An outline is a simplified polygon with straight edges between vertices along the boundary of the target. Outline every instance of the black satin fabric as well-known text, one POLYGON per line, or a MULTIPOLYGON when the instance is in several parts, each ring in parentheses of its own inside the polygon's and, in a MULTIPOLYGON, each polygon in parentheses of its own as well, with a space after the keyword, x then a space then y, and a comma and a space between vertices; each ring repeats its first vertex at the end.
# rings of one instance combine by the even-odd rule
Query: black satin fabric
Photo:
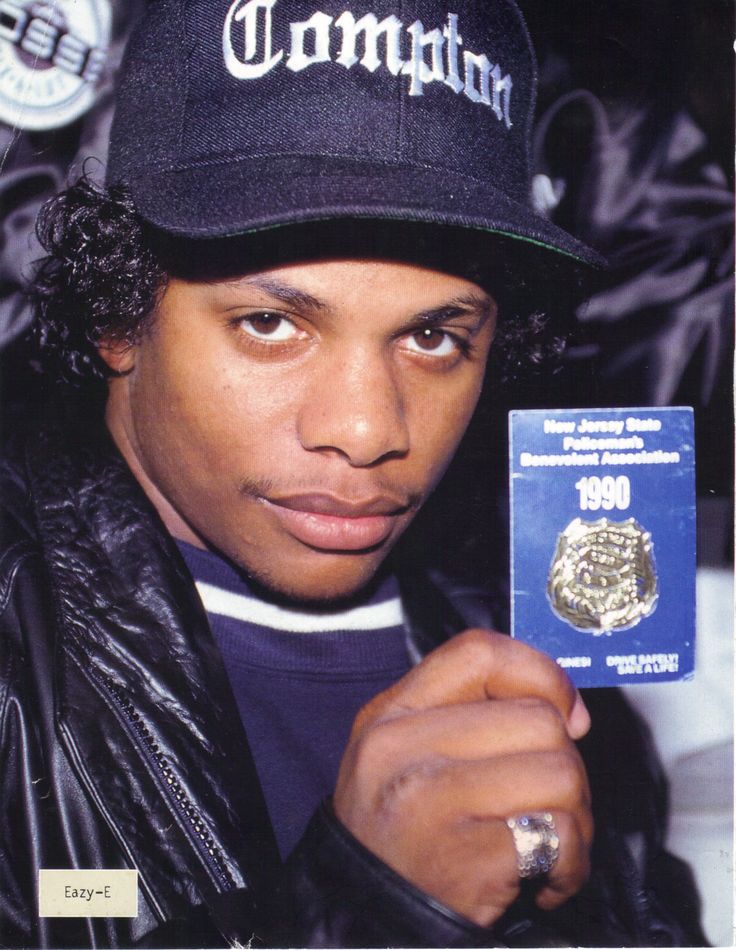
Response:
MULTIPOLYGON (((281 865, 248 746, 222 664, 196 591, 174 544, 102 428, 85 425, 83 433, 57 424, 38 431, 0 473, 4 498, 0 584, 0 945, 11 947, 225 946, 234 943, 279 946, 416 946, 701 945, 696 896, 688 870, 661 849, 666 806, 663 782, 645 733, 617 692, 603 691, 589 697, 595 725, 586 745, 598 826, 592 878, 581 895, 555 914, 541 914, 526 894, 492 930, 481 930, 409 885, 366 850, 337 822, 327 802, 319 811, 285 867, 281 865), (76 868, 139 869, 138 918, 38 919, 37 869, 76 868), (645 841, 645 856, 639 868, 630 857, 625 841, 633 834, 645 841)), ((403 576, 408 632, 419 654, 466 626, 467 592, 463 591, 456 608, 426 577, 403 576)))

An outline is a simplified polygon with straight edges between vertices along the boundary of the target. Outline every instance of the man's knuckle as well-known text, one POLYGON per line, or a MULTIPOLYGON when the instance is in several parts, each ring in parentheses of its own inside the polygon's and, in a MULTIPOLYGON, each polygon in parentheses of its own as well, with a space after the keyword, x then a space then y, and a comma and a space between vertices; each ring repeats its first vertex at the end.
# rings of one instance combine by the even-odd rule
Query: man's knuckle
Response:
POLYGON ((426 761, 414 763, 393 774, 390 779, 383 784, 380 794, 380 806, 382 811, 392 814, 399 810, 406 811, 416 821, 421 811, 425 813, 433 811, 434 794, 439 783, 438 779, 439 771, 437 763, 426 761))
POLYGON ((384 747, 383 734, 385 730, 382 725, 371 724, 361 731, 352 744, 352 755, 356 773, 369 772, 376 769, 384 747))
POLYGON ((379 776, 389 774, 396 770, 397 763, 411 763, 417 755, 410 738, 407 741, 407 731, 403 718, 374 721, 358 735, 353 743, 353 759, 356 776, 362 781, 375 780, 379 776))
POLYGON ((367 702, 358 712, 355 717, 353 724, 353 734, 356 734, 370 727, 373 722, 378 719, 385 707, 388 701, 387 695, 388 691, 377 695, 367 702))
POLYGON ((464 650, 466 662, 470 665, 476 664, 478 669, 485 669, 492 658, 494 653, 493 634, 489 631, 479 628, 472 628, 464 632, 454 639, 458 649, 464 650))
POLYGON ((383 720, 374 724, 369 731, 373 755, 378 760, 388 762, 403 761, 413 752, 411 722, 407 728, 406 716, 383 720))
POLYGON ((524 701, 530 721, 529 725, 534 731, 536 737, 543 740, 551 746, 558 746, 567 743, 567 735, 565 724, 559 711, 553 704, 541 698, 534 698, 524 701))
POLYGON ((584 768, 577 752, 573 749, 559 751, 555 756, 554 772, 557 786, 563 799, 578 808, 585 803, 587 783, 584 768))

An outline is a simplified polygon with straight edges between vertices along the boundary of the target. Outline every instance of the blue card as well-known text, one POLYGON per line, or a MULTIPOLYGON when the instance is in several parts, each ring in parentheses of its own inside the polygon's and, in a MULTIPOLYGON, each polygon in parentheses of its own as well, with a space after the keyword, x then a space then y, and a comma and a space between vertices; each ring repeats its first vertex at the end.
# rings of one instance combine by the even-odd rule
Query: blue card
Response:
POLYGON ((695 597, 695 505, 693 416, 691 408, 620 408, 575 410, 527 410, 510 412, 510 438, 512 635, 547 653, 565 668, 576 685, 586 687, 658 682, 691 678, 694 666, 695 597))

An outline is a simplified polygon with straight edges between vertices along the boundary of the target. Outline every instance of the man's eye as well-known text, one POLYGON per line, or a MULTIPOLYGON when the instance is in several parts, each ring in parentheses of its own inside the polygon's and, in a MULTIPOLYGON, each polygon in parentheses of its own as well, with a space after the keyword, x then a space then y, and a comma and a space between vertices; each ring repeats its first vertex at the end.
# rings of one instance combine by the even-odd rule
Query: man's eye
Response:
POLYGON ((425 328, 414 333, 407 337, 407 346, 411 351, 438 357, 448 356, 458 351, 459 343, 457 339, 446 331, 430 328, 425 328))
POLYGON ((262 312, 242 318, 240 325, 247 334, 253 338, 275 342, 280 342, 293 339, 298 333, 297 329, 292 321, 279 314, 268 312, 262 312))

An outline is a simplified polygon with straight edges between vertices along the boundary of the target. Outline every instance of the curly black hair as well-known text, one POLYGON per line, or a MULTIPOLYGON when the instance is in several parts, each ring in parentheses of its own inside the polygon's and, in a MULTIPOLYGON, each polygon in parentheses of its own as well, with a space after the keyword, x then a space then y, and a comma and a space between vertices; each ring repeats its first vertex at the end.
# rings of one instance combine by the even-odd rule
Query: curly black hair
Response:
POLYGON ((33 329, 45 366, 64 382, 76 383, 107 378, 111 372, 98 353, 98 343, 104 337, 135 342, 151 319, 168 279, 154 250, 147 228, 123 187, 100 190, 84 175, 76 183, 47 202, 40 212, 36 227, 37 236, 47 255, 39 263, 30 292, 35 314, 33 329))
MULTIPOLYGON (((43 367, 56 379, 71 384, 106 380, 113 372, 97 352, 101 338, 135 343, 152 321, 170 274, 206 279, 244 271, 244 264, 314 255, 314 248, 346 254, 346 222, 321 222, 270 231, 237 239, 187 241, 162 235, 140 217, 124 187, 100 188, 85 175, 44 205, 37 223, 37 235, 47 255, 39 261, 30 294, 35 311, 34 334, 43 367)), ((493 270, 479 262, 479 235, 459 229, 442 229, 442 241, 426 225, 398 222, 362 221, 350 243, 351 250, 376 256, 392 254, 454 270, 486 286, 499 303, 500 321, 489 367, 489 378, 505 383, 560 355, 564 345, 564 324, 572 312, 570 291, 577 285, 567 261, 542 263, 516 241, 497 239, 493 270), (556 314, 539 309, 539 285, 545 288, 547 299, 555 301, 556 314)))

